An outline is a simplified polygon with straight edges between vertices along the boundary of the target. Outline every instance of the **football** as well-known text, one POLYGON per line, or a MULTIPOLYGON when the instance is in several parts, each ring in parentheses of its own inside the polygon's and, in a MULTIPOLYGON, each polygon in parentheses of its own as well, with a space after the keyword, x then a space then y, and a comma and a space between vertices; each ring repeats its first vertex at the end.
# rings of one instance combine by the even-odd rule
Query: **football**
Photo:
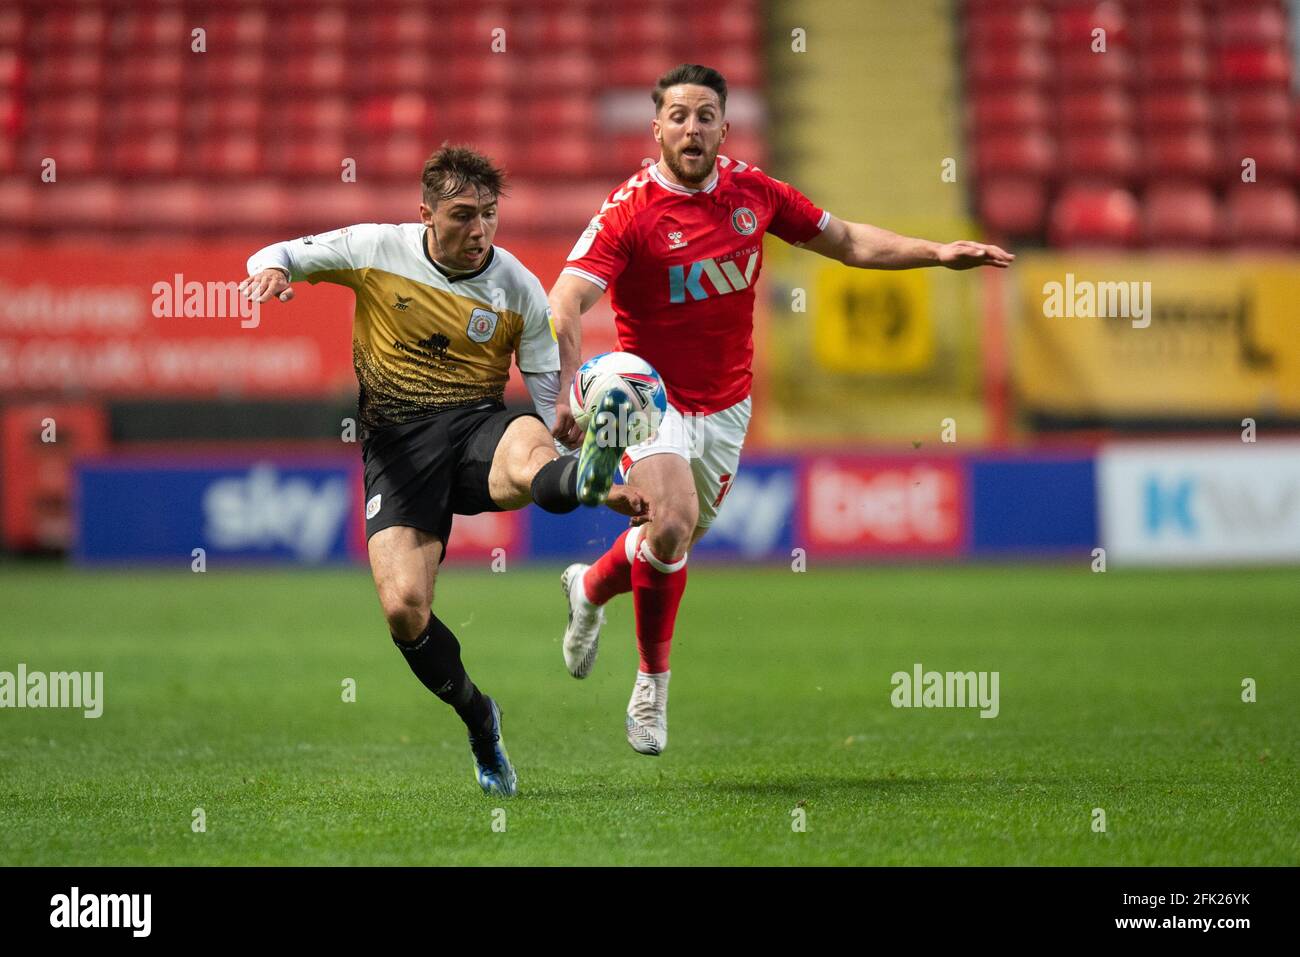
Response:
POLYGON ((611 389, 619 389, 628 397, 630 404, 626 423, 619 426, 626 429, 626 440, 619 445, 633 445, 648 441, 655 436, 667 406, 666 392, 660 376, 648 362, 629 352, 616 351, 601 354, 588 359, 578 370, 571 388, 570 403, 573 414, 580 428, 587 429, 593 411, 599 408, 604 397, 611 389))

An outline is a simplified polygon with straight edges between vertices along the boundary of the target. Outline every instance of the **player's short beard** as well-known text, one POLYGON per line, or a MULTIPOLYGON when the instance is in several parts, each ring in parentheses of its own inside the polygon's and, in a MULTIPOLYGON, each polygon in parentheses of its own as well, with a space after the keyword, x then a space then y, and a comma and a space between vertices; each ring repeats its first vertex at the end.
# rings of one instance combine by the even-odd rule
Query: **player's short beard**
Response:
POLYGON ((697 177, 691 175, 686 172, 678 160, 680 152, 672 153, 666 150, 662 152, 665 163, 678 181, 687 184, 699 184, 704 182, 712 172, 721 145, 711 151, 704 147, 703 159, 707 161, 702 174, 697 177))

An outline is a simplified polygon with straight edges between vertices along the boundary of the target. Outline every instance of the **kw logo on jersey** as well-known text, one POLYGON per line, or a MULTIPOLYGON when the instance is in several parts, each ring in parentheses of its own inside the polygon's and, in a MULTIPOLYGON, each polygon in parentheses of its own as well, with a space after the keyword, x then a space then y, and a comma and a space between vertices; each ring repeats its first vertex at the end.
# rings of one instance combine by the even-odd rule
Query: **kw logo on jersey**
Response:
POLYGON ((718 262, 716 258, 708 258, 686 265, 669 266, 670 303, 682 303, 687 301, 687 294, 694 301, 704 300, 715 293, 724 294, 743 290, 750 286, 759 256, 758 250, 754 250, 746 262, 743 274, 733 259, 718 262), (707 290, 704 283, 706 279, 715 292, 707 290))

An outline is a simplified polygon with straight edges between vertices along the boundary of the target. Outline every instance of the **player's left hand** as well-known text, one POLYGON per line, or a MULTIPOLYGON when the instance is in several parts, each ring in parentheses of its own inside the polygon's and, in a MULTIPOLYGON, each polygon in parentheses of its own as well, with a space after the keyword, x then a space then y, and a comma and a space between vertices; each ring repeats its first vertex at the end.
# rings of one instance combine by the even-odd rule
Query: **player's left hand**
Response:
POLYGON ((942 245, 939 250, 939 262, 945 267, 956 270, 963 270, 981 266, 991 266, 997 268, 1006 268, 1015 260, 1015 256, 997 246, 970 241, 958 241, 942 245))
POLYGON ((650 502, 639 490, 626 485, 614 485, 611 489, 605 503, 611 510, 630 517, 634 526, 650 521, 650 502))

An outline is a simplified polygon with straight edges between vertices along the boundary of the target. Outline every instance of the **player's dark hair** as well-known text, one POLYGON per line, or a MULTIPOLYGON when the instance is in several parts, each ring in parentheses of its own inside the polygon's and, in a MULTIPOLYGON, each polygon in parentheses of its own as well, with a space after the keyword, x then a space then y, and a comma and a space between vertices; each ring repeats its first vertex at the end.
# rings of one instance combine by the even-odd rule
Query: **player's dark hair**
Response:
POLYGON ((488 191, 495 198, 505 193, 505 172, 493 164, 489 158, 469 147, 444 144, 425 162, 422 173, 423 201, 431 208, 436 208, 438 201, 453 198, 469 185, 488 191))
POLYGON ((717 70, 701 65, 683 63, 664 74, 659 78, 651 94, 657 114, 662 106, 665 91, 671 87, 682 84, 700 85, 711 89, 717 93, 724 115, 727 101, 727 85, 724 77, 717 70))

